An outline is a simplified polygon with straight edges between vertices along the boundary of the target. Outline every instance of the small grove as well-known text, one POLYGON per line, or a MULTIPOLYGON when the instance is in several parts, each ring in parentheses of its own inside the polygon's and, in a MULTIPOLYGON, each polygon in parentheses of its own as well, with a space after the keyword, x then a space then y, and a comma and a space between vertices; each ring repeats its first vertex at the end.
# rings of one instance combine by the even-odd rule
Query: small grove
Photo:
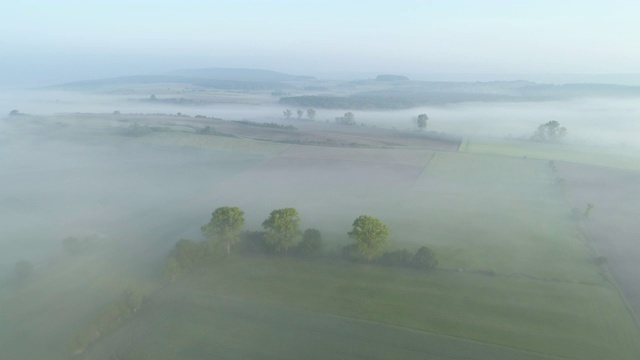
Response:
MULTIPOLYGON (((300 218, 295 208, 274 209, 262 223, 263 231, 250 231, 244 229, 244 212, 238 207, 225 206, 218 208, 212 213, 210 221, 201 227, 203 238, 200 242, 184 238, 177 242, 170 253, 164 268, 164 274, 167 279, 172 281, 184 274, 214 263, 233 252, 296 256, 302 258, 311 258, 320 256, 323 245, 321 230, 311 228, 301 231, 300 226, 300 218)), ((437 268, 437 260, 433 250, 424 246, 413 252, 407 249, 383 252, 384 247, 388 244, 389 228, 377 218, 367 215, 362 215, 354 220, 351 231, 347 234, 354 242, 343 247, 339 257, 348 261, 386 266, 404 267, 428 270, 437 268)))

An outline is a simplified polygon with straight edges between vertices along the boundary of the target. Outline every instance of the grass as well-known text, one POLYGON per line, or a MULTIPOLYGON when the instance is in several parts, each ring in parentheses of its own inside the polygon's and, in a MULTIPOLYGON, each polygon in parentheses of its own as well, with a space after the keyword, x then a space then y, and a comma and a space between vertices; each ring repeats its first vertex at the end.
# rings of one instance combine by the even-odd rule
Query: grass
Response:
MULTIPOLYGON (((385 153, 381 150, 333 150, 325 157, 306 148, 296 147, 275 162, 259 163, 253 158, 249 172, 241 165, 228 177, 198 176, 205 185, 187 177, 180 179, 194 188, 184 194, 194 194, 174 206, 132 213, 128 229, 146 239, 144 244, 129 245, 129 250, 154 244, 156 253, 168 234, 181 234, 180 219, 191 224, 195 208, 206 221, 208 211, 217 205, 236 204, 247 211, 247 227, 254 230, 273 208, 295 206, 303 219, 303 227, 318 227, 334 249, 349 242, 346 235, 352 220, 364 212, 380 218, 391 228, 390 249, 425 245, 434 248, 443 270, 431 273, 325 261, 304 261, 280 257, 234 256, 208 271, 185 279, 152 297, 149 307, 121 329, 101 340, 85 356, 108 353, 116 348, 130 359, 246 357, 301 358, 309 348, 323 358, 380 357, 412 358, 406 349, 427 342, 432 333, 576 359, 631 358, 640 354, 639 335, 616 289, 603 279, 564 198, 563 187, 547 158, 578 156, 562 153, 563 146, 523 145, 522 150, 504 145, 469 143, 467 152, 438 152, 432 159, 429 152, 385 153), (302 335, 308 330, 318 337, 310 340, 302 335), (479 275, 478 271, 493 271, 497 276, 479 275), (350 352, 353 345, 364 352, 350 352), (406 167, 392 166, 404 160, 406 167)), ((151 270, 131 257, 94 256, 63 264, 0 297, 0 347, 7 358, 65 358, 67 343, 89 322, 99 308, 120 294, 130 277, 153 289, 151 270)), ((120 141, 209 148, 271 155, 280 154, 287 146, 270 142, 173 132, 120 141)), ((488 359, 501 358, 490 354, 489 345, 479 344, 470 354, 484 354, 488 359)), ((469 343, 452 342, 451 349, 469 343)))
MULTIPOLYGON (((505 349, 393 326, 309 311, 298 308, 286 307, 249 300, 213 295, 209 292, 191 293, 188 299, 176 300, 161 305, 153 310, 165 314, 163 321, 154 322, 144 337, 122 342, 116 353, 122 359, 173 359, 178 358, 201 359, 219 358, 340 359, 366 358, 371 359, 401 359, 448 358, 461 359, 476 358, 480 348, 490 359, 539 359, 543 357, 516 350, 505 349)), ((131 328, 144 326, 140 324, 130 324, 131 328)))
MULTIPOLYGON (((166 316, 150 335, 127 347, 131 359, 162 358, 261 357, 299 358, 303 349, 313 348, 316 358, 350 358, 343 353, 350 347, 357 353, 362 352, 361 347, 374 349, 382 355, 377 358, 424 358, 424 353, 409 355, 406 350, 418 347, 437 333, 535 352, 576 359, 630 358, 640 350, 635 329, 616 291, 604 285, 561 284, 536 280, 495 277, 453 272, 424 273, 419 271, 324 261, 306 261, 282 257, 234 256, 209 270, 180 281, 156 299, 161 304, 156 311, 166 316)), ((509 350, 504 357, 497 356, 493 347, 473 342, 473 358, 487 359, 536 357, 531 354, 509 350)), ((470 346, 468 342, 448 340, 450 348, 438 350, 454 354, 460 346, 470 346)), ((442 345, 444 337, 434 343, 442 345)))
POLYGON ((87 326, 100 308, 118 297, 125 288, 133 284, 144 292, 151 292, 156 285, 151 281, 150 270, 140 263, 135 263, 113 255, 105 256, 105 252, 77 258, 61 258, 57 264, 48 267, 46 272, 37 272, 34 276, 23 283, 10 285, 0 296, 0 345, 3 359, 63 359, 68 357, 71 339, 87 326))
POLYGON ((139 141, 146 143, 179 146, 186 146, 212 150, 220 150, 237 152, 256 153, 266 155, 276 155, 287 149, 291 145, 268 141, 261 141, 242 138, 238 138, 218 136, 202 135, 193 133, 179 132, 158 132, 150 134, 139 139, 139 141))
POLYGON ((483 154, 488 154, 517 157, 526 157, 534 159, 539 159, 572 162, 591 165, 602 166, 624 169, 640 170, 640 157, 636 154, 630 151, 625 153, 606 148, 602 148, 560 144, 551 144, 520 141, 499 141, 491 142, 467 141, 464 146, 461 146, 460 151, 483 154))

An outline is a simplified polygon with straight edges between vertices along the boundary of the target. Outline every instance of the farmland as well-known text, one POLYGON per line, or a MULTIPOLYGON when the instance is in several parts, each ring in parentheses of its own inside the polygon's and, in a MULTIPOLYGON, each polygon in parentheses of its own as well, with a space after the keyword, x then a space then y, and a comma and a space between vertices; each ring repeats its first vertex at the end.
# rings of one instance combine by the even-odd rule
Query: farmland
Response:
POLYGON ((85 163, 73 168, 51 165, 41 177, 31 177, 16 165, 1 175, 12 183, 20 183, 2 206, 16 222, 21 219, 14 210, 22 206, 48 220, 27 236, 61 238, 82 227, 106 236, 90 255, 72 260, 59 254, 59 241, 42 252, 57 255, 39 267, 48 271, 0 298, 1 334, 0 346, 22 339, 10 356, 66 358, 70 339, 90 323, 92 315, 124 288, 123 273, 147 293, 147 303, 131 321, 92 344, 79 358, 98 359, 115 355, 125 359, 247 357, 284 358, 455 358, 570 358, 575 359, 630 358, 640 353, 638 330, 605 268, 592 261, 600 253, 583 231, 583 222, 572 218, 571 190, 581 180, 568 175, 573 170, 549 162, 563 158, 530 155, 548 153, 548 147, 524 144, 525 154, 502 147, 494 152, 473 143, 457 152, 459 141, 380 129, 312 124, 296 132, 211 121, 218 131, 234 136, 211 136, 194 133, 208 121, 147 116, 124 123, 109 115, 82 117, 60 119, 68 126, 31 136, 47 140, 32 155, 33 168, 49 154, 85 154, 85 163), (199 237, 199 229, 214 208, 226 205, 240 206, 246 213, 246 229, 256 230, 272 208, 295 207, 302 217, 302 228, 320 228, 325 242, 323 256, 314 260, 238 254, 166 286, 158 275, 170 246, 181 237, 199 237), (391 230, 388 250, 429 246, 438 255, 439 269, 429 273, 345 262, 335 255, 350 241, 346 235, 354 218, 363 213, 379 217, 391 230), (175 128, 138 137, 124 137, 109 127, 125 128, 132 122, 164 123, 170 120, 175 128), (24 201, 29 188, 55 188, 58 195, 50 201, 74 205, 57 211, 24 201), (49 329, 39 324, 64 324, 57 337, 42 340, 49 329), (101 204, 100 217, 82 213, 94 203, 101 204), (57 299, 57 311, 45 311, 45 299, 57 299), (98 191, 87 185, 111 179, 98 191), (91 300, 80 307, 73 299, 79 297, 91 300), (322 137, 336 140, 319 147, 322 137), (44 299, 25 303, 24 298, 44 299))

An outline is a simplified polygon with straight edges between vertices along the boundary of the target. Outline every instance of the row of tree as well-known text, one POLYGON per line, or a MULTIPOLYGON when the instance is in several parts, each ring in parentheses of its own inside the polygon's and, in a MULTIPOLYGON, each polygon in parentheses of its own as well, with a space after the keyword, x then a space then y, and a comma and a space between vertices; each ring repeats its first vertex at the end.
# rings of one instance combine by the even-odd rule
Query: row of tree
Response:
MULTIPOLYGON (((310 108, 306 110, 306 114, 307 118, 310 122, 314 120, 316 115, 316 111, 315 110, 310 108)), ((293 114, 292 110, 288 109, 287 109, 283 111, 283 117, 286 119, 290 119, 293 115, 293 114)), ((302 109, 298 109, 297 108, 296 113, 298 120, 302 120, 303 117, 305 113, 302 109)))

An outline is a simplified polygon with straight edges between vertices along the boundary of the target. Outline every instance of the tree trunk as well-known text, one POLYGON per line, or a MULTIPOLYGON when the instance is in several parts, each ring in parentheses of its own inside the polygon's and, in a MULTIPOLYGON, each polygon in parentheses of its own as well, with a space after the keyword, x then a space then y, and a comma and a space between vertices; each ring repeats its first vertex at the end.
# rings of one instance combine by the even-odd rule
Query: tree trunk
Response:
POLYGON ((229 255, 230 253, 230 242, 227 242, 227 251, 229 255))

